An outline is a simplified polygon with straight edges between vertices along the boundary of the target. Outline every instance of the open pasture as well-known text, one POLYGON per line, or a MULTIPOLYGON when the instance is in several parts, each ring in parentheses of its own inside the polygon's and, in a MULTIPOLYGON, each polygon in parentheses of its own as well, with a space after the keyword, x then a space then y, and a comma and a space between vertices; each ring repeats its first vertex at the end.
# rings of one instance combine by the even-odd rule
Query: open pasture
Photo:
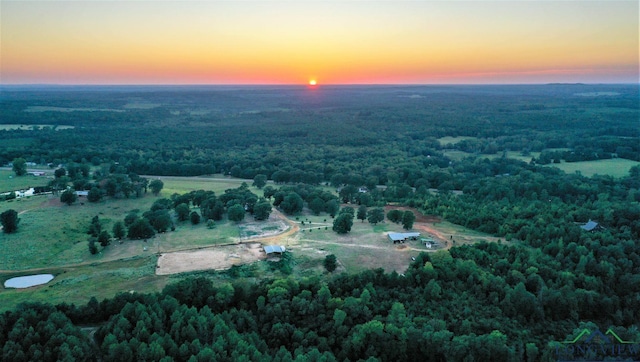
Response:
POLYGON ((445 136, 447 137, 442 137, 436 140, 443 146, 449 144, 455 144, 460 142, 464 140, 473 140, 477 139, 477 137, 463 136, 451 137, 453 136, 445 136))
POLYGON ((39 124, 0 124, 0 130, 23 130, 21 131, 37 130, 47 128, 51 128, 55 130, 60 130, 71 129, 75 128, 74 126, 66 125, 39 124))
POLYGON ((41 176, 35 176, 28 174, 23 176, 17 177, 13 171, 6 169, 2 169, 0 172, 0 193, 5 192, 14 191, 24 189, 28 189, 32 187, 41 186, 46 186, 50 180, 45 177, 41 176))
MULTIPOLYGON (((111 298, 118 293, 127 292, 153 293, 159 291, 167 284, 168 277, 154 275, 157 258, 155 254, 150 254, 143 257, 131 258, 101 263, 93 263, 76 266, 50 267, 41 269, 43 273, 50 273, 56 276, 49 284, 23 289, 0 289, 0 312, 14 308, 18 303, 33 302, 38 302, 55 304, 64 303, 86 304, 93 296, 99 301, 105 298, 111 298)), ((7 279, 26 274, 19 271, 0 272, 0 283, 4 283, 7 279)))
POLYGON ((579 172, 584 176, 590 177, 597 174, 600 175, 607 175, 615 177, 621 177, 628 176, 631 167, 640 165, 640 162, 618 158, 612 159, 575 162, 562 162, 559 164, 553 164, 549 165, 560 169, 567 173, 572 173, 579 172))
MULTIPOLYGON (((0 211, 12 208, 19 212, 21 220, 17 234, 0 234, 0 246, 4 252, 0 254, 0 281, 25 274, 50 273, 57 276, 50 284, 21 290, 0 289, 0 302, 9 308, 22 301, 38 301, 86 303, 90 297, 105 298, 124 291, 151 292, 159 291, 169 280, 167 275, 177 273, 173 278, 181 278, 207 270, 220 270, 266 259, 261 245, 284 245, 292 254, 295 266, 293 272, 302 276, 325 271, 321 264, 327 254, 335 254, 338 261, 338 272, 355 272, 376 268, 403 273, 419 252, 447 249, 456 241, 457 245, 476 242, 480 240, 495 241, 497 239, 416 212, 417 218, 413 230, 421 232, 423 237, 438 240, 438 247, 429 250, 419 240, 394 245, 387 237, 388 232, 402 232, 402 226, 387 221, 374 226, 355 218, 351 232, 346 235, 338 235, 332 229, 333 219, 327 214, 313 215, 307 211, 298 216, 286 217, 275 209, 267 223, 254 222, 249 215, 239 224, 223 220, 210 229, 203 223, 194 226, 188 221, 176 223, 176 230, 160 234, 148 240, 113 240, 109 246, 96 255, 88 253, 87 232, 92 217, 98 214, 104 230, 111 230, 114 223, 132 211, 143 213, 159 198, 200 189, 213 190, 218 194, 249 181, 216 176, 187 178, 160 177, 166 185, 159 196, 147 195, 138 199, 109 199, 93 204, 81 199, 71 207, 60 203, 59 196, 40 196, 0 203, 0 211)), ((261 264, 251 268, 254 277, 270 275, 271 268, 261 264)), ((207 273, 210 278, 223 280, 228 277, 224 274, 207 273)))

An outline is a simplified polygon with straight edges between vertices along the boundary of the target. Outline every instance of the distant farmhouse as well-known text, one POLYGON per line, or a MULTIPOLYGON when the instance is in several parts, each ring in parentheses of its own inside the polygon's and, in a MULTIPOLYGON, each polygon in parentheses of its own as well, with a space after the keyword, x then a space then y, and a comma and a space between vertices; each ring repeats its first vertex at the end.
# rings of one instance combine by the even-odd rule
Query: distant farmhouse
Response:
POLYGON ((403 243, 408 240, 416 240, 420 237, 420 233, 415 232, 411 233, 398 233, 392 232, 388 234, 389 239, 395 244, 399 243, 403 243))
POLYGON ((586 231, 591 232, 599 231, 603 229, 598 223, 589 219, 589 221, 585 224, 580 226, 581 228, 582 229, 586 231))

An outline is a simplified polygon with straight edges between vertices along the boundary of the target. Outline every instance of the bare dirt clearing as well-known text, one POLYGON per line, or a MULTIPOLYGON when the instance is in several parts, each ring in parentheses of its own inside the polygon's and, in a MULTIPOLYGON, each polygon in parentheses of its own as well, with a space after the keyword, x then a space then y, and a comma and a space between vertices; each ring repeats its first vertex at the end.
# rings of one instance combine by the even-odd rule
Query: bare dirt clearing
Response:
POLYGON ((164 275, 203 270, 224 270, 236 265, 246 264, 267 258, 261 246, 277 244, 289 239, 294 234, 300 230, 295 223, 288 219, 277 210, 273 210, 268 223, 254 222, 246 222, 240 227, 242 236, 237 244, 233 245, 215 246, 190 251, 186 250, 160 254, 156 269, 156 275, 164 275))
POLYGON ((214 247, 203 250, 167 253, 160 255, 156 269, 156 275, 165 275, 202 270, 224 270, 230 268, 234 265, 245 264, 265 259, 266 255, 262 249, 262 244, 258 243, 247 243, 235 245, 214 247))

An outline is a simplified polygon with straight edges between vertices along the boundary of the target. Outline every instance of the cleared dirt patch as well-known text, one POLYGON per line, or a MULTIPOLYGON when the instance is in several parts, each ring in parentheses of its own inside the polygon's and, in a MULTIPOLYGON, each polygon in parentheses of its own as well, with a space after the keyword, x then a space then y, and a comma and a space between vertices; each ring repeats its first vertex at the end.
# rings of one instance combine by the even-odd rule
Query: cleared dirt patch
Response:
POLYGON ((156 272, 157 275, 166 275, 178 273, 202 270, 223 270, 228 269, 235 265, 245 264, 265 259, 266 256, 262 249, 262 244, 258 243, 246 243, 234 245, 214 247, 195 251, 179 252, 168 253, 160 255, 157 263, 156 272))

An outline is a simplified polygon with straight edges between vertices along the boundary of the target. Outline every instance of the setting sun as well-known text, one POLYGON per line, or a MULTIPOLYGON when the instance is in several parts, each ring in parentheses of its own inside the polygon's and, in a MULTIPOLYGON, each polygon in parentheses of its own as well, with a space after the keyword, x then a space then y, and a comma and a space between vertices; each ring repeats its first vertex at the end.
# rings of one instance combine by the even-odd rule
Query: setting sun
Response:
POLYGON ((309 81, 309 85, 314 86, 317 84, 316 80, 314 79, 312 79, 309 81))

